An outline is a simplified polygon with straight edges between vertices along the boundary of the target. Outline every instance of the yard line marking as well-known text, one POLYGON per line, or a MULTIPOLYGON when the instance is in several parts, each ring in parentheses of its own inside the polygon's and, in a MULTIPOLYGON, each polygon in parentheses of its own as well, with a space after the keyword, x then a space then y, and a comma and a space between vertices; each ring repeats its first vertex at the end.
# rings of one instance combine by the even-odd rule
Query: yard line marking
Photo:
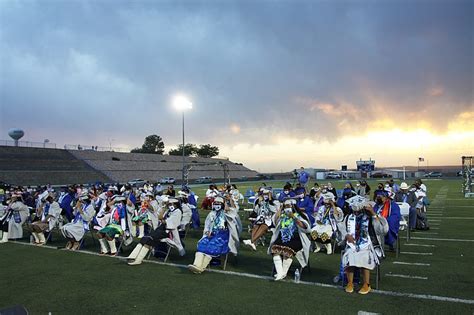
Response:
MULTIPOLYGON (((401 292, 377 290, 373 290, 370 292, 377 294, 398 297, 405 297, 417 299, 432 300, 437 301, 458 303, 474 305, 474 300, 451 297, 447 297, 425 294, 405 293, 401 292)), ((211 269, 206 272, 210 272, 233 275, 243 277, 267 280, 274 280, 274 278, 270 276, 264 276, 246 273, 242 273, 230 271, 211 269)), ((299 285, 307 285, 330 288, 341 290, 341 286, 315 282, 300 281, 299 285)), ((180 268, 187 269, 187 265, 171 263, 166 263, 158 261, 144 260, 147 263, 153 263, 166 266, 172 266, 180 268)), ((96 256, 113 258, 121 260, 125 260, 125 257, 115 256, 103 256, 98 253, 82 250, 78 250, 74 252, 88 254, 96 256)), ((33 244, 12 241, 12 243, 33 246, 33 244)), ((58 249, 51 246, 46 247, 44 246, 35 246, 51 249, 58 249)), ((293 281, 282 281, 288 283, 293 281)))
POLYGON ((474 242, 474 240, 468 239, 454 239, 436 238, 431 238, 415 237, 411 237, 411 239, 422 240, 427 240, 444 241, 462 242, 474 242))
POLYGON ((420 233, 426 235, 437 235, 440 233, 435 232, 431 232, 419 231, 419 232, 417 231, 416 233, 420 233))
POLYGON ((454 205, 450 205, 446 207, 453 208, 474 208, 474 206, 472 205, 459 205, 461 206, 454 205))
POLYGON ((415 255, 430 256, 434 255, 432 254, 434 253, 426 253, 410 252, 400 252, 400 254, 415 255))
POLYGON ((431 227, 430 230, 438 230, 441 228, 435 227, 431 227))
POLYGON ((440 222, 443 220, 439 219, 430 219, 431 222, 440 222))
POLYGON ((420 244, 409 243, 405 243, 405 244, 402 245, 405 246, 413 246, 428 247, 436 247, 436 245, 420 244))
POLYGON ((423 266, 430 266, 430 264, 426 263, 410 263, 404 262, 394 261, 393 264, 406 265, 423 266))
POLYGON ((361 310, 359 311, 358 311, 357 315, 379 315, 382 313, 377 313, 369 312, 361 310))
POLYGON ((402 278, 415 279, 424 280, 428 280, 428 278, 427 277, 413 276, 408 275, 394 274, 385 274, 385 276, 396 277, 402 278))
POLYGON ((443 217, 443 219, 447 219, 460 220, 474 220, 474 217, 443 217))
POLYGON ((51 249, 58 249, 58 247, 47 245, 43 245, 39 246, 28 242, 12 241, 8 240, 10 241, 7 241, 15 244, 18 244, 30 246, 39 247, 51 249))

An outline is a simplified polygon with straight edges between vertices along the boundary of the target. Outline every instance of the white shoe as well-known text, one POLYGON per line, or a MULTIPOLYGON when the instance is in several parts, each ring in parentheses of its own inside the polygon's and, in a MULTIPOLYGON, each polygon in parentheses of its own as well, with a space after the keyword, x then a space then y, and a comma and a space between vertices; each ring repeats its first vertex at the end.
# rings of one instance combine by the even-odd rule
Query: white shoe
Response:
POLYGON ((140 225, 138 227, 139 229, 139 233, 138 238, 140 239, 144 237, 144 225, 140 225))
POLYGON ((277 274, 275 280, 276 281, 280 281, 286 278, 286 275, 282 274, 277 274))
POLYGON ((319 243, 315 242, 315 248, 313 252, 316 253, 317 253, 321 250, 321 246, 320 248, 319 243))
POLYGON ((128 265, 139 265, 141 264, 148 253, 149 252, 149 248, 145 246, 143 246, 138 254, 136 259, 134 261, 130 262, 128 262, 128 265))
POLYGON ((140 243, 133 249, 133 250, 127 258, 127 260, 135 260, 140 252, 142 247, 144 246, 140 243))
POLYGON ((2 239, 1 238, 0 243, 7 243, 8 241, 8 232, 3 232, 2 239))
POLYGON ((247 239, 248 240, 243 240, 244 245, 250 246, 250 244, 252 244, 251 240, 247 239))
POLYGON ((329 244, 325 244, 326 249, 327 253, 327 255, 331 255, 332 253, 332 247, 331 243, 327 243, 329 244))
POLYGON ((285 276, 283 272, 283 266, 282 259, 280 255, 274 255, 273 258, 273 260, 275 268, 276 273, 275 277, 275 281, 278 281, 284 279, 285 276))

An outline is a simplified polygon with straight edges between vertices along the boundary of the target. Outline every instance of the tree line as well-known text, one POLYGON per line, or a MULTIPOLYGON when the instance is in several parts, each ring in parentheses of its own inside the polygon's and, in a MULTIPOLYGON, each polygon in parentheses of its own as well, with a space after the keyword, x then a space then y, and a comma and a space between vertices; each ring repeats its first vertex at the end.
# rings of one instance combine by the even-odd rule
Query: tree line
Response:
MULTIPOLYGON (((163 155, 165 151, 165 145, 162 138, 157 135, 150 135, 145 138, 143 145, 132 150, 131 149, 131 153, 137 153, 158 154, 163 155)), ((210 144, 197 145, 187 143, 184 147, 184 156, 191 156, 204 157, 208 158, 216 156, 219 154, 219 148, 210 144)), ((181 143, 176 149, 170 149, 168 152, 169 155, 182 156, 183 146, 181 143)))

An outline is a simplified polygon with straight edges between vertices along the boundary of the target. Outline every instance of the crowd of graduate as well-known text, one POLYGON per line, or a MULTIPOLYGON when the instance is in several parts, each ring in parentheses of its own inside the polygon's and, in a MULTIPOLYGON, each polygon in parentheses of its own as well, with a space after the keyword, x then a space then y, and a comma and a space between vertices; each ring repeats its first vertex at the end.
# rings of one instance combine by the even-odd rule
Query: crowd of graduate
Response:
POLYGON ((242 240, 243 244, 256 251, 267 236, 270 240, 267 250, 273 261, 275 282, 286 278, 295 257, 301 268, 307 266, 310 253, 324 252, 331 255, 337 245, 343 250, 338 279, 345 279, 345 290, 349 293, 354 291, 354 273, 361 274, 363 281, 358 293, 365 294, 370 292, 370 272, 384 259, 386 250, 394 251, 401 226, 412 229, 419 228, 419 220, 423 221, 427 206, 426 187, 419 179, 410 186, 403 182, 399 185, 392 180, 378 183, 373 191, 365 180, 358 181, 355 188, 349 181, 339 191, 330 183, 309 185, 309 175, 302 169, 293 183, 288 182, 280 189, 263 184, 255 191, 248 190, 245 198, 235 185, 226 185, 220 188, 215 185, 210 185, 203 200, 198 204, 198 197, 187 186, 176 192, 171 184, 168 188, 146 184, 142 187, 133 187, 129 185, 95 185, 87 188, 81 185, 67 186, 56 192, 49 186, 33 188, 27 187, 16 187, 0 188, 0 224, 1 230, 0 243, 24 237, 24 231, 31 233, 31 242, 39 246, 46 244, 54 229, 58 229, 64 237, 67 250, 79 250, 87 233, 93 233, 100 243, 100 255, 117 255, 119 246, 135 246, 127 259, 128 265, 140 265, 152 251, 165 247, 175 248, 181 257, 186 253, 182 240, 188 228, 203 229, 203 234, 197 243, 194 261, 188 267, 191 272, 202 273, 214 258, 229 254, 238 254, 243 228, 240 214, 244 211, 249 222, 249 239, 242 240), (400 212, 400 204, 409 207, 409 212, 405 219, 400 212), (200 222, 199 210, 208 212, 205 222, 200 222))

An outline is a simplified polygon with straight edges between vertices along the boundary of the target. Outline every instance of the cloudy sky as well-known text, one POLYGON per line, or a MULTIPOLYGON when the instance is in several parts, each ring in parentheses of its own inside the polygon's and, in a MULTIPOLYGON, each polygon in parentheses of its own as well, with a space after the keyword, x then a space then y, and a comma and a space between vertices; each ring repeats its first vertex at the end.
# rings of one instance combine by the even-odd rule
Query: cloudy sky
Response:
POLYGON ((423 155, 430 165, 459 164, 461 154, 474 154, 474 2, 454 0, 396 1, 124 1, 0 0, 0 139, 7 139, 9 128, 17 127, 26 130, 25 141, 42 141, 46 138, 59 145, 74 144, 125 147, 133 148, 141 145, 145 136, 156 133, 163 137, 167 148, 175 147, 181 140, 181 115, 172 108, 172 98, 179 93, 185 95, 193 102, 193 109, 186 113, 187 142, 219 145, 222 155, 261 171, 281 171, 303 166, 339 168, 342 163, 355 167, 355 159, 375 158, 378 166, 416 165, 417 157, 423 155))

